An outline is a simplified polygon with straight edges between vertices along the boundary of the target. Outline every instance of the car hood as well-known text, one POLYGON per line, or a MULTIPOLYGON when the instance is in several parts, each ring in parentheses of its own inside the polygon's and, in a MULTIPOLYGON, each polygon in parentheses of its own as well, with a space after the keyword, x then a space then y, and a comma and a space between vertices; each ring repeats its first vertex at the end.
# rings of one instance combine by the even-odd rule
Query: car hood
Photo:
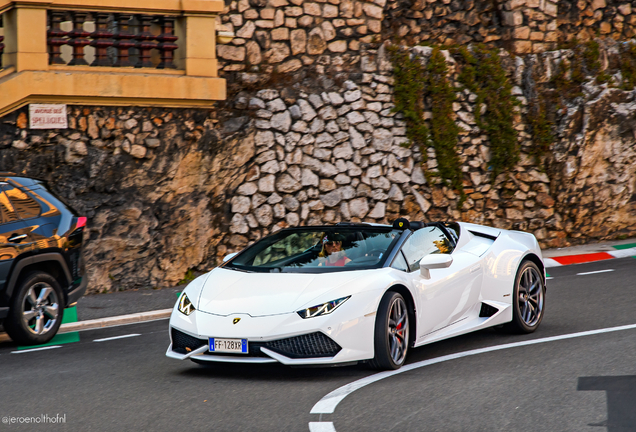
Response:
POLYGON ((336 288, 351 284, 356 280, 374 270, 314 274, 298 273, 253 273, 217 268, 211 272, 202 289, 199 299, 197 309, 201 311, 224 316, 243 313, 252 316, 263 316, 281 314, 294 312, 303 308, 313 306, 312 299, 319 303, 334 300, 334 298, 320 298, 336 288))

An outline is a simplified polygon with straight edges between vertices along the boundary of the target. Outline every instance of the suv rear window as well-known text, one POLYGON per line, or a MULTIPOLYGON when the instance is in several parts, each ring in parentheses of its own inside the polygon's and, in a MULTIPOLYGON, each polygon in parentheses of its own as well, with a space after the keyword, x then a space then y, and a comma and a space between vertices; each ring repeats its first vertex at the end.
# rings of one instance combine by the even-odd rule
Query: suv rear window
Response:
POLYGON ((25 192, 13 185, 5 184, 2 187, 18 215, 21 219, 26 219, 40 216, 41 208, 37 201, 25 192))
POLYGON ((0 223, 7 223, 17 221, 18 217, 11 204, 6 194, 0 188, 0 223))

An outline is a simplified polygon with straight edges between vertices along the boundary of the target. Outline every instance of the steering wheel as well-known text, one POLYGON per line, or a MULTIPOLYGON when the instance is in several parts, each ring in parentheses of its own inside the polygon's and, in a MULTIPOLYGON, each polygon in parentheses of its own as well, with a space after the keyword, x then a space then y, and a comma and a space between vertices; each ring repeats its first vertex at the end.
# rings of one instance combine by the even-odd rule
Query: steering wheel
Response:
POLYGON ((364 254, 367 256, 374 256, 377 254, 378 258, 379 257, 385 252, 383 249, 373 249, 364 254))

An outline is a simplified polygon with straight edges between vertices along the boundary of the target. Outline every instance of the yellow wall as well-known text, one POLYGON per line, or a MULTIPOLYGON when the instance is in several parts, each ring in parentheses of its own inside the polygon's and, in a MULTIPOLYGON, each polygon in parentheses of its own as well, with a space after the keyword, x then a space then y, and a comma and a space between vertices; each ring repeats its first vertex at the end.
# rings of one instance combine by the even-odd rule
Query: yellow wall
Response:
MULTIPOLYGON (((209 107, 213 101, 226 99, 225 79, 218 78, 215 40, 216 36, 216 15, 224 8, 221 0, 103 0, 53 0, 46 2, 35 0, 22 0, 18 3, 7 0, 0 0, 0 11, 3 15, 5 43, 3 62, 4 68, 0 75, 0 116, 31 102, 59 102, 98 105, 133 105, 179 107, 209 107), (48 56, 46 39, 47 19, 47 9, 79 10, 134 13, 167 13, 177 16, 175 31, 179 38, 179 48, 175 51, 178 70, 88 67, 48 65, 48 56)), ((92 53, 87 49, 88 61, 92 53)))

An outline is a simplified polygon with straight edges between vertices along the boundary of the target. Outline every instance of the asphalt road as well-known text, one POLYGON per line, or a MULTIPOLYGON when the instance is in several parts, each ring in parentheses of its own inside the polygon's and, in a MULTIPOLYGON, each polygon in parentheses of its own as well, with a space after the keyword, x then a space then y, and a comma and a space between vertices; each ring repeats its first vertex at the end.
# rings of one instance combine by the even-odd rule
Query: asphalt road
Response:
POLYGON ((312 407, 334 389, 375 374, 363 366, 294 369, 276 365, 215 365, 208 367, 169 359, 164 356, 168 343, 167 320, 80 333, 80 341, 54 349, 17 353, 14 345, 0 344, 0 418, 2 431, 103 431, 162 430, 249 431, 308 431, 310 422, 316 430, 345 432, 360 431, 602 431, 619 432, 636 430, 636 328, 550 341, 545 338, 636 323, 636 260, 629 258, 549 269, 546 315, 538 332, 523 337, 486 330, 412 350, 407 363, 416 366, 431 359, 476 349, 528 341, 538 342, 530 345, 514 346, 420 367, 372 383, 347 395, 331 413, 311 414, 312 407), (5 424, 5 419, 43 416, 65 418, 65 424, 5 424), (135 334, 126 338, 98 341, 106 338, 135 334), (602 273, 578 274, 612 269, 602 273))

